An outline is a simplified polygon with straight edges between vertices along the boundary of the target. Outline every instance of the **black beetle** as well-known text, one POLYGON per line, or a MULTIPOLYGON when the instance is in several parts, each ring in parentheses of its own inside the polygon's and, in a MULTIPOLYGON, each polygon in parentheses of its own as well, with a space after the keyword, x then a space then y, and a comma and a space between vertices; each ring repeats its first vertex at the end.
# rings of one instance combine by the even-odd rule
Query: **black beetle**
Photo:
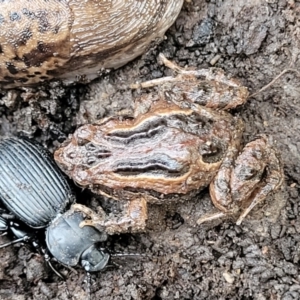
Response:
POLYGON ((13 137, 4 139, 0 143, 0 198, 8 213, 2 208, 0 212, 0 232, 11 232, 17 239, 0 247, 1 248, 19 242, 29 242, 43 254, 51 267, 58 275, 62 277, 51 265, 48 250, 57 261, 67 266, 75 266, 80 262, 87 272, 93 272, 101 270, 106 267, 110 258, 110 254, 102 248, 98 247, 97 243, 106 240, 106 234, 99 231, 92 227, 86 226, 80 229, 79 225, 84 219, 83 214, 72 209, 67 210, 68 206, 74 202, 75 196, 66 179, 43 147, 26 139, 13 137), (46 247, 43 247, 38 238, 38 233, 46 227, 46 247))

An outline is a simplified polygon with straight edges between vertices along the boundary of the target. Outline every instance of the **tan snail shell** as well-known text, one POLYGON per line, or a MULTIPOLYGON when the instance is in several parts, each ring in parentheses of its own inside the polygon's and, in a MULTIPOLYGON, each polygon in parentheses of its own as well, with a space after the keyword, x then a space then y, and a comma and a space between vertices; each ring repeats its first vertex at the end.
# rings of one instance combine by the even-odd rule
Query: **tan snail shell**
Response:
POLYGON ((9 88, 21 85, 31 85, 41 81, 56 78, 61 78, 67 81, 73 81, 77 78, 94 79, 102 68, 118 68, 143 53, 151 42, 164 35, 165 31, 169 28, 178 16, 184 0, 46 0, 6 0, 0 2, 0 87, 9 88))

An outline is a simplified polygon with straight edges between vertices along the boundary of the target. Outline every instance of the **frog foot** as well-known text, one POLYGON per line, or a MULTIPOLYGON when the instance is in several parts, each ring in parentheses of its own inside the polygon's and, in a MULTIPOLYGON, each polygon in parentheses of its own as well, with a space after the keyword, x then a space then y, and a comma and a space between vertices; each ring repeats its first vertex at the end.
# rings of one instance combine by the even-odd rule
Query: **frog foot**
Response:
POLYGON ((87 226, 92 226, 100 231, 104 231, 109 234, 114 234, 127 232, 129 231, 134 232, 144 230, 146 226, 147 214, 147 205, 145 199, 142 198, 129 201, 124 205, 124 214, 120 216, 116 216, 106 215, 102 208, 98 209, 100 213, 96 213, 91 209, 85 206, 80 204, 75 204, 71 206, 73 210, 82 212, 86 215, 88 219, 80 223, 80 227, 87 226))
POLYGON ((235 160, 235 154, 229 154, 224 160, 216 176, 210 186, 210 194, 214 205, 221 211, 214 214, 207 214, 197 220, 197 225, 211 220, 216 219, 230 215, 235 215, 240 214, 235 224, 240 225, 245 218, 253 208, 264 200, 272 192, 280 187, 284 179, 282 164, 278 154, 270 144, 265 136, 260 136, 259 138, 247 144, 235 160))

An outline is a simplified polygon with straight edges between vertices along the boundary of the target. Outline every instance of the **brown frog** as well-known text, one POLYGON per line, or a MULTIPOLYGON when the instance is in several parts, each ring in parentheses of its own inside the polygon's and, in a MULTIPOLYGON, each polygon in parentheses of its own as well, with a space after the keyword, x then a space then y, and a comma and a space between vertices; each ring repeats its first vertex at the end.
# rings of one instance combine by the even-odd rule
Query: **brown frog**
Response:
POLYGON ((201 218, 198 223, 228 215, 240 214, 236 224, 240 224, 253 207, 265 199, 268 194, 279 187, 283 180, 282 164, 276 151, 269 143, 265 136, 260 136, 242 148, 240 144, 244 125, 241 120, 224 111, 235 107, 245 102, 248 95, 247 89, 234 79, 228 79, 219 69, 199 70, 190 70, 182 69, 161 55, 161 59, 165 65, 173 69, 178 75, 158 79, 131 86, 135 88, 146 88, 158 85, 158 92, 146 94, 137 100, 138 108, 135 118, 108 118, 100 121, 96 124, 85 125, 76 130, 71 139, 55 152, 55 160, 65 173, 81 186, 90 188, 96 193, 124 202, 124 216, 107 216, 101 209, 99 214, 77 203, 73 208, 85 212, 89 218, 82 225, 92 225, 111 234, 144 229, 147 216, 147 202, 158 203, 175 200, 183 201, 190 198, 209 185, 211 198, 219 212, 201 218))

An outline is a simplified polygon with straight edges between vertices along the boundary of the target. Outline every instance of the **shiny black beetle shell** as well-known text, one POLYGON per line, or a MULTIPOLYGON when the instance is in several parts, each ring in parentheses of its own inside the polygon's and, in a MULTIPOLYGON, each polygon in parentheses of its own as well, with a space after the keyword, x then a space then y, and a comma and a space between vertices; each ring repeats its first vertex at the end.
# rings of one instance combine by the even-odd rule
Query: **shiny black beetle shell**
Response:
POLYGON ((65 210, 68 204, 72 203, 75 199, 71 189, 66 179, 58 168, 53 162, 48 153, 39 145, 33 143, 26 139, 15 138, 13 137, 4 139, 0 143, 0 197, 6 208, 17 216, 21 220, 32 228, 39 228, 46 227, 57 215, 65 210))
POLYGON ((106 267, 110 258, 109 253, 99 247, 98 243, 107 239, 107 235, 89 226, 81 228, 80 224, 84 219, 83 213, 75 211, 69 204, 74 202, 75 198, 66 179, 52 160, 48 152, 39 145, 31 142, 27 139, 9 138, 0 141, 0 197, 9 212, 15 215, 8 215, 7 219, 4 214, 0 214, 0 232, 10 231, 17 239, 8 245, 16 242, 29 241, 39 249, 42 245, 36 238, 38 230, 31 229, 47 227, 46 236, 47 249, 41 251, 47 254, 49 250, 55 259, 66 266, 75 266, 80 262, 86 271, 91 272, 100 271, 106 267), (26 223, 20 224, 14 217, 26 223))
POLYGON ((1 216, 0 217, 0 232, 3 232, 7 231, 9 227, 8 224, 7 220, 5 219, 1 216))

